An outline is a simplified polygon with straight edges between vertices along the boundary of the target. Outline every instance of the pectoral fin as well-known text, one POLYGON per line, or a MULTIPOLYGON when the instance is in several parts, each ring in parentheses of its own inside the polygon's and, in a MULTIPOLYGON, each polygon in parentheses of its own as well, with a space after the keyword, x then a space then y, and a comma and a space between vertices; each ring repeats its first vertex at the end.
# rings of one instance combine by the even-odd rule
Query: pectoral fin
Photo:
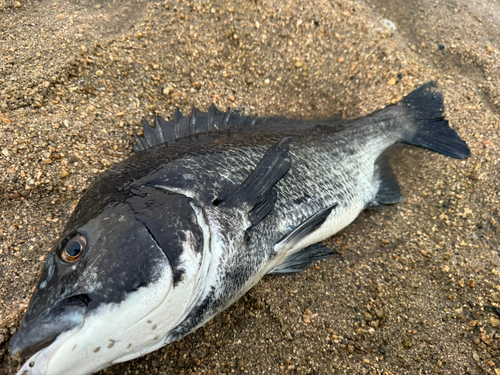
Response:
POLYGON ((233 193, 226 198, 219 198, 213 203, 222 207, 237 207, 244 206, 249 207, 249 219, 252 225, 255 225, 265 218, 273 209, 277 194, 274 187, 279 180, 289 171, 291 164, 289 152, 289 146, 293 139, 289 138, 285 138, 267 152, 251 174, 247 178, 233 193))

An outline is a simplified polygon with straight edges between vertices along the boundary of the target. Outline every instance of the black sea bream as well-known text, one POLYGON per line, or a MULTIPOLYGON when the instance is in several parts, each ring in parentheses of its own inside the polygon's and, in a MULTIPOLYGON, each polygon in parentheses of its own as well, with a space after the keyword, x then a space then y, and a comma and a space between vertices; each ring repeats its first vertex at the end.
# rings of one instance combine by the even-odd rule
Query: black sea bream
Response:
POLYGON ((424 147, 455 158, 467 158, 471 151, 443 117, 443 101, 435 83, 430 82, 419 88, 398 103, 359 119, 347 121, 303 121, 274 118, 246 117, 234 112, 220 112, 213 105, 207 113, 196 110, 187 118, 176 112, 173 124, 156 117, 156 128, 144 125, 144 137, 136 137, 135 155, 111 168, 96 179, 83 196, 66 226, 64 234, 47 257, 42 275, 20 328, 9 344, 14 357, 30 357, 18 374, 39 375, 91 374, 111 365, 141 356, 185 336, 228 307, 267 274, 298 272, 314 261, 328 257, 333 252, 320 243, 353 221, 361 211, 372 205, 398 203, 402 198, 396 179, 383 152, 398 142, 424 147))

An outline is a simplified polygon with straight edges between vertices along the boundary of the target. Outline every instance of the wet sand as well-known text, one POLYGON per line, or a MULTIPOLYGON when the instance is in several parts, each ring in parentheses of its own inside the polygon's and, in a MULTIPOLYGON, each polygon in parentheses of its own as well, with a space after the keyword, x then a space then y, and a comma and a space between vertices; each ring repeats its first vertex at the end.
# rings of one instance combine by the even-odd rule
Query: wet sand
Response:
POLYGON ((142 2, 133 0, 113 1, 58 1, 46 2, 0 0, 0 375, 14 374, 21 364, 8 357, 8 342, 23 316, 43 262, 79 198, 96 175, 130 155, 131 131, 140 129, 140 119, 158 113, 170 118, 177 106, 187 115, 194 106, 206 110, 212 101, 220 107, 245 108, 248 113, 305 118, 327 118, 339 113, 345 118, 361 116, 395 102, 426 81, 436 80, 443 91, 449 122, 470 145, 472 158, 457 161, 419 148, 397 147, 391 157, 406 200, 397 205, 364 212, 351 226, 326 242, 340 254, 291 277, 267 276, 231 308, 188 337, 144 357, 102 371, 107 374, 500 374, 500 167, 499 163, 500 135, 500 3, 496 1, 316 1, 142 2))

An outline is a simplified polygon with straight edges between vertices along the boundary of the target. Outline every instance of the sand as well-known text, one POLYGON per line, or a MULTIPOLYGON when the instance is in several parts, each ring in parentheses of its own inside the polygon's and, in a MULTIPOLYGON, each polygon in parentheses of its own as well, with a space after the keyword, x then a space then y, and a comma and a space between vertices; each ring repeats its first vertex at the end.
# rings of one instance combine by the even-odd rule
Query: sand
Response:
POLYGON ((327 241, 339 255, 289 277, 267 276, 231 308, 188 337, 140 359, 108 368, 105 374, 500 374, 500 160, 500 4, 497 0, 415 1, 392 0, 334 1, 133 1, 0 1, 0 375, 14 374, 22 363, 8 358, 8 342, 23 316, 44 260, 76 203, 95 176, 133 153, 129 145, 132 130, 139 130, 142 116, 152 118, 155 112, 171 118, 176 106, 187 115, 194 106, 206 110, 212 101, 220 107, 245 108, 248 113, 305 118, 326 118, 340 113, 344 118, 361 116, 395 102, 426 81, 436 80, 443 91, 449 122, 470 145, 472 158, 456 161, 425 150, 403 147, 393 150, 393 162, 406 200, 397 205, 364 212, 350 227, 327 241))

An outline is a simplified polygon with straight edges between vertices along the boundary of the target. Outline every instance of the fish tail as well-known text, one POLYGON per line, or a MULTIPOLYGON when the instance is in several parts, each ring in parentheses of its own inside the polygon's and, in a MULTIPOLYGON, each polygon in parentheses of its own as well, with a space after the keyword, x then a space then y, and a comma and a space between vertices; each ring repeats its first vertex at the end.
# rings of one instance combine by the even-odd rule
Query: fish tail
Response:
POLYGON ((407 116, 409 117, 411 130, 405 138, 404 142, 417 146, 423 147, 453 158, 465 158, 469 157, 471 153, 469 147, 449 125, 443 114, 444 108, 443 99, 442 95, 437 86, 436 82, 431 81, 423 85, 411 93, 399 102, 398 106, 405 107, 407 116))

